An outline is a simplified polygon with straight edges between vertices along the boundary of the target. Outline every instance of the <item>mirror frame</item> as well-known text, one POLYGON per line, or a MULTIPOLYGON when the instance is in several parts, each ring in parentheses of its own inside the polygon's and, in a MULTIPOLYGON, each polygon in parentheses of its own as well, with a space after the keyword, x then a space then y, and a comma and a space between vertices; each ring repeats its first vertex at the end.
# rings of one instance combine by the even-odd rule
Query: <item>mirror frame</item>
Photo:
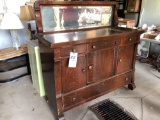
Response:
POLYGON ((99 28, 110 27, 110 26, 114 27, 118 26, 118 15, 117 17, 118 4, 117 2, 107 1, 102 2, 96 1, 84 1, 86 2, 82 1, 43 1, 39 0, 41 1, 36 1, 34 4, 35 18, 37 30, 37 33, 51 33, 64 32, 68 32, 78 30, 89 30, 95 28, 93 29, 99 28), (111 25, 109 26, 100 26, 92 27, 86 28, 88 27, 78 29, 66 30, 52 31, 48 32, 44 32, 43 30, 42 19, 41 10, 41 6, 55 6, 53 5, 58 6, 112 6, 113 10, 112 8, 112 16, 111 25))

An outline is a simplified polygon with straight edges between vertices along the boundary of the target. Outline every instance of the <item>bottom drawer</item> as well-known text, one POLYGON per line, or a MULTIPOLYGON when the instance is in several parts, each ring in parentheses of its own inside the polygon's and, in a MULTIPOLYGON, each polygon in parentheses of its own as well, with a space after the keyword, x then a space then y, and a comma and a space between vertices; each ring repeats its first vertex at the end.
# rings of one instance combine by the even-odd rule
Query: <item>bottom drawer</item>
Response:
POLYGON ((113 85, 114 88, 120 88, 130 83, 132 79, 132 72, 119 76, 115 77, 113 85))
POLYGON ((72 93, 64 95, 63 98, 64 109, 69 109, 79 105, 80 104, 84 103, 88 101, 98 97, 106 93, 110 92, 114 90, 122 87, 130 83, 131 82, 132 74, 133 73, 129 73, 110 79, 97 83, 87 86, 84 88, 80 90, 78 90, 72 93))

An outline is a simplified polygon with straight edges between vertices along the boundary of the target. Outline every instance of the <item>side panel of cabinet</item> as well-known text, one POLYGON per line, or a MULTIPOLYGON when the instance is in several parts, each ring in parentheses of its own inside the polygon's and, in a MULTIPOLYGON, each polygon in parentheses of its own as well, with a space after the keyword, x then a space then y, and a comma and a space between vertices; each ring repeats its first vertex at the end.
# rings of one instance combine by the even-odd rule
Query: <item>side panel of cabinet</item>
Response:
POLYGON ((134 51, 135 51, 135 44, 133 44, 131 45, 123 46, 119 47, 117 53, 118 51, 117 55, 118 53, 117 66, 117 71, 116 72, 117 74, 125 72, 131 70, 133 67, 134 51))
POLYGON ((112 48, 109 48, 105 49, 97 51, 92 52, 88 54, 88 73, 87 77, 88 75, 87 83, 91 83, 94 82, 110 77, 114 74, 114 50, 116 49, 112 48))
POLYGON ((63 91, 64 93, 80 88, 86 85, 86 57, 84 56, 79 56, 77 60, 77 64, 76 68, 72 68, 68 67, 69 59, 70 58, 63 58, 62 61, 62 67, 61 65, 62 71, 62 85, 63 91))

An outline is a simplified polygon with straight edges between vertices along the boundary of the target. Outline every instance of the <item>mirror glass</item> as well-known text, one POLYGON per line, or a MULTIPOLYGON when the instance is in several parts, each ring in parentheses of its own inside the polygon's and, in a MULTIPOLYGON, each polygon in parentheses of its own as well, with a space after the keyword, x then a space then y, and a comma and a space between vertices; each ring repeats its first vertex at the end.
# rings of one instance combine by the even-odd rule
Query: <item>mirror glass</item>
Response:
POLYGON ((55 31, 64 30, 79 29, 87 27, 87 28, 90 27, 105 26, 109 26, 111 25, 112 17, 112 6, 73 6, 41 6, 42 23, 43 27, 43 32, 55 31))

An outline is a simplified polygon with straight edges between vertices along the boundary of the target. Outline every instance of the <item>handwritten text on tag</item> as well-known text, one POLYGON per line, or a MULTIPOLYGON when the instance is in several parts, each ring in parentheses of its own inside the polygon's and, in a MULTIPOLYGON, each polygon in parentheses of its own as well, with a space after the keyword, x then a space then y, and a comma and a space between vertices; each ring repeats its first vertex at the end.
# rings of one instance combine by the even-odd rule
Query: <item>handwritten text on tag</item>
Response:
POLYGON ((76 67, 77 61, 77 59, 78 53, 74 52, 70 52, 69 64, 68 67, 76 67))

